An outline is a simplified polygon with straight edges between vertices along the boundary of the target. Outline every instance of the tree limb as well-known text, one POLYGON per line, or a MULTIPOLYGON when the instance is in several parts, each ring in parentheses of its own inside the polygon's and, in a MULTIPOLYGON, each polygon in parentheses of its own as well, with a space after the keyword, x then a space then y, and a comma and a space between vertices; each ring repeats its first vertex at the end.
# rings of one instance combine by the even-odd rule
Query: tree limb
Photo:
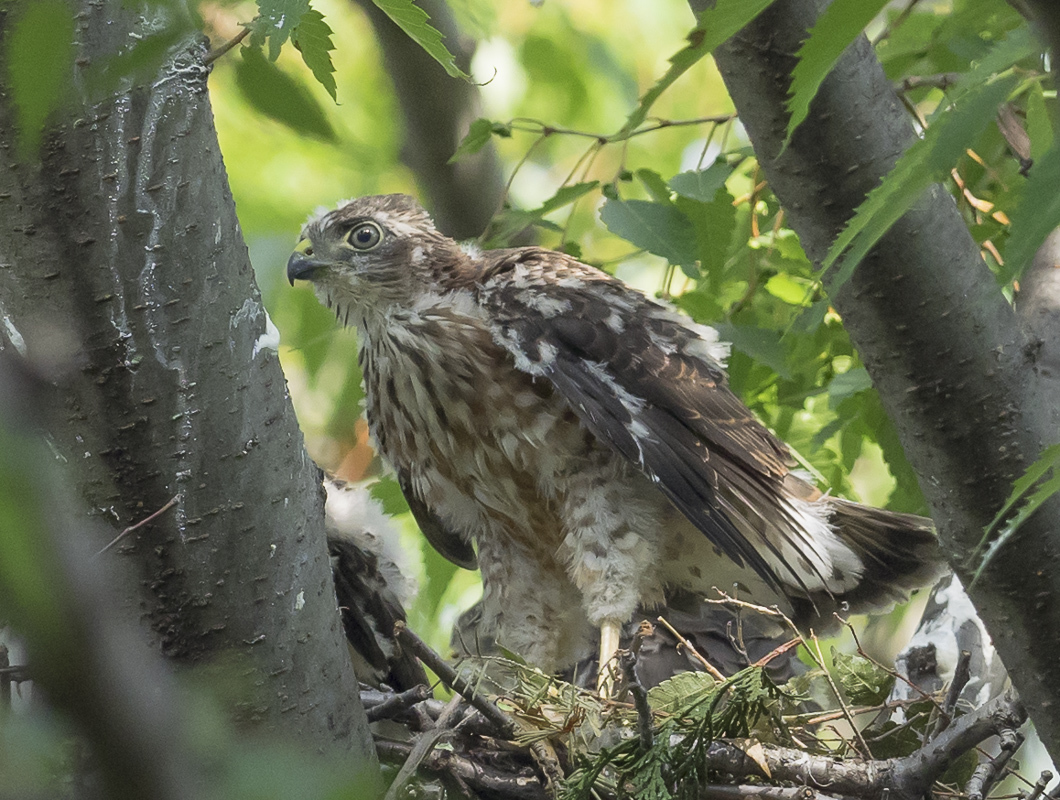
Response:
MULTIPOLYGON (((1060 401, 1054 385, 1039 379, 1034 348, 982 259, 949 194, 937 184, 891 230, 833 297, 921 483, 952 566, 967 579, 975 567, 966 560, 1021 473, 1056 436, 1060 401)), ((796 52, 823 4, 817 0, 780 0, 714 54, 763 169, 812 262, 819 263, 853 211, 913 140, 913 130, 864 36, 849 47, 811 105, 810 115, 781 154, 787 123, 786 102, 796 52)), ((1060 605, 1043 600, 1060 594, 1060 574, 1041 566, 1060 558, 1060 497, 1051 500, 1021 528, 1022 546, 1003 548, 969 593, 1033 715, 1041 739, 1054 756, 1060 753, 1060 715, 1055 714, 1055 687, 1060 685, 1060 662, 1043 630, 1060 630, 1060 605)))

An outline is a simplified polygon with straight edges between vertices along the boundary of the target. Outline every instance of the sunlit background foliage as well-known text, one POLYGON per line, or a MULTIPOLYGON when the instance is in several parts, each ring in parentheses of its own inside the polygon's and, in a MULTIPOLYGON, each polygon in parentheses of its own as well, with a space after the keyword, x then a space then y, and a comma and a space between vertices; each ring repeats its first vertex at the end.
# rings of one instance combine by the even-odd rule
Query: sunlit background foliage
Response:
MULTIPOLYGON (((620 130, 645 89, 663 74, 695 21, 686 5, 648 0, 523 3, 464 0, 451 4, 463 32, 479 41, 472 68, 494 136, 511 189, 485 244, 499 246, 528 220, 503 211, 539 209, 552 198, 560 208, 534 219, 531 236, 544 245, 566 249, 655 295, 669 297, 696 320, 715 325, 734 346, 729 368, 733 388, 798 454, 823 488, 850 498, 909 512, 926 512, 916 480, 853 348, 754 159, 712 60, 700 60, 654 103, 643 135, 602 145, 591 134, 607 137, 620 130)), ((362 194, 417 191, 412 174, 399 162, 403 133, 393 89, 366 18, 353 3, 314 0, 334 32, 335 103, 292 48, 285 48, 276 62, 311 111, 279 120, 253 91, 246 51, 234 50, 216 63, 210 82, 220 139, 240 217, 268 310, 281 333, 283 366, 311 454, 325 469, 349 480, 377 480, 376 495, 406 524, 406 546, 421 555, 420 593, 410 619, 434 644, 444 646, 453 617, 476 598, 477 578, 447 565, 418 537, 395 487, 373 456, 359 412, 361 393, 353 333, 339 329, 306 288, 287 286, 282 267, 304 219, 314 209, 362 194)), ((969 71, 1001 37, 1025 23, 1001 0, 957 0, 953 2, 890 3, 867 28, 883 63, 917 124, 936 109, 948 76, 969 71)), ((949 184, 992 266, 1002 268, 1009 212, 1023 180, 997 125, 989 125, 952 174, 949 184)), ((1043 90, 1032 61, 1009 110, 1029 129, 1031 157, 1039 156, 1053 139, 1043 90)), ((214 43, 236 36, 258 10, 248 3, 203 4, 202 14, 214 43)), ((896 618, 877 625, 876 647, 888 648, 896 618)))

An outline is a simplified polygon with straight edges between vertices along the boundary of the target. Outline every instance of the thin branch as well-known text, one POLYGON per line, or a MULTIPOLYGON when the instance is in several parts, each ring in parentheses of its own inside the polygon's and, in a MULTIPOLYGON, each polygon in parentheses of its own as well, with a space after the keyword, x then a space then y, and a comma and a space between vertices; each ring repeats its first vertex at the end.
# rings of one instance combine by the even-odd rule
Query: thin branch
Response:
MULTIPOLYGON (((541 785, 528 770, 516 773, 506 773, 491 765, 482 764, 463 754, 453 751, 436 749, 427 755, 419 765, 422 769, 438 774, 446 774, 457 778, 471 788, 486 793, 515 800, 545 800, 547 796, 541 785)), ((409 744, 377 740, 376 749, 381 762, 400 763, 407 760, 413 749, 409 744)))
POLYGON ((1052 780, 1053 776, 1052 772, 1048 770, 1043 770, 1040 774, 1038 781, 1034 785, 1033 789, 1024 800, 1039 800, 1045 791, 1048 785, 1052 780))
POLYGON ((635 669, 637 661, 637 655, 631 650, 618 650, 617 658, 620 670, 634 701, 634 705, 637 713, 637 729, 642 750, 646 752, 652 748, 654 742, 652 713, 648 703, 647 692, 637 677, 635 669))
MULTIPOLYGON (((403 623, 395 624, 395 638, 409 649, 448 686, 459 694, 486 717, 503 736, 511 740, 518 738, 521 729, 516 721, 494 704, 474 691, 470 684, 403 623)), ((550 793, 556 791, 563 779, 563 774, 552 750, 539 740, 530 744, 531 751, 546 779, 546 788, 550 793)))
POLYGON ((373 722, 383 719, 391 719, 407 711, 414 705, 431 697, 431 691, 429 687, 424 685, 418 685, 408 690, 388 697, 380 703, 370 708, 366 708, 366 715, 369 722, 373 722))
POLYGON ((179 494, 171 499, 162 507, 144 519, 126 528, 120 533, 109 543, 95 554, 92 558, 97 558, 114 546, 128 534, 149 523, 174 506, 180 498, 179 494))
POLYGON ((443 738, 451 734, 454 729, 449 726, 450 720, 455 718, 460 710, 462 698, 457 694, 450 700, 432 728, 421 733, 386 794, 384 800, 398 800, 402 795, 406 786, 421 765, 443 738))
POLYGON ((850 726, 863 756, 867 758, 871 757, 871 751, 857 726, 846 702, 835 683, 830 671, 825 666, 823 656, 818 639, 811 629, 810 635, 816 652, 811 651, 811 655, 815 657, 815 661, 822 670, 823 674, 833 693, 845 718, 850 726))
POLYGON ((703 669, 719 682, 723 682, 727 679, 720 671, 706 660, 687 639, 674 628, 664 617, 660 616, 658 620, 678 641, 703 667, 703 669))
POLYGON ((826 795, 808 787, 778 787, 758 785, 709 785, 701 788, 699 796, 702 800, 838 800, 836 798, 826 795))
POLYGON ((224 44, 208 53, 203 60, 203 65, 207 66, 226 54, 242 42, 251 33, 250 26, 245 26, 242 31, 224 44))
POLYGON ((970 651, 962 650, 955 668, 953 677, 941 710, 939 718, 930 738, 937 736, 948 727, 952 721, 957 704, 962 692, 970 679, 970 667, 971 655, 970 651))
POLYGON ((983 800, 1003 772, 1008 762, 1024 741, 1023 735, 1014 730, 1001 731, 999 752, 996 757, 988 758, 978 766, 966 786, 965 792, 970 800, 983 800))

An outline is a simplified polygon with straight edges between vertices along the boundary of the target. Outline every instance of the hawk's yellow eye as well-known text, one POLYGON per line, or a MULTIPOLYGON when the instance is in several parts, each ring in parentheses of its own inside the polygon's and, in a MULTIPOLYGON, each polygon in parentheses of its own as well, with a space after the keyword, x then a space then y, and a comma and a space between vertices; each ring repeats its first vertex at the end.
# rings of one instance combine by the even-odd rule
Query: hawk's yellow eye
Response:
POLYGON ((370 250, 376 247, 382 239, 382 231, 376 223, 370 221, 366 221, 358 224, 348 233, 346 239, 349 244, 356 249, 364 251, 370 250))

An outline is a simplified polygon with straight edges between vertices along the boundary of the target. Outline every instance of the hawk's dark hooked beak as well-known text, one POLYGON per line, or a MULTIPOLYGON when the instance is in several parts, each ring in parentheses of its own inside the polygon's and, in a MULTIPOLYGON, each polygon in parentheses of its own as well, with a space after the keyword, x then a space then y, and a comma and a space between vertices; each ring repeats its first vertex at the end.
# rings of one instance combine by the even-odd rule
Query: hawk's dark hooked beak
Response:
POLYGON ((290 257, 287 263, 287 277, 293 287, 295 281, 300 279, 311 280, 315 273, 327 266, 324 262, 315 260, 301 252, 296 251, 290 257))

